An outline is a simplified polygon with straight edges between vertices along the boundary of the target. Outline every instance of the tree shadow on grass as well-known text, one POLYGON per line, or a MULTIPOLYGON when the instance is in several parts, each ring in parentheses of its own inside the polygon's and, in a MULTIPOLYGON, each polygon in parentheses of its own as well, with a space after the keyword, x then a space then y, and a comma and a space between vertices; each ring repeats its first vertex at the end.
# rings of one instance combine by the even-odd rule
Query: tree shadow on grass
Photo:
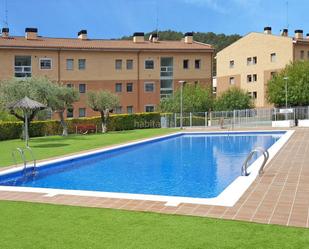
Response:
POLYGON ((70 146, 70 144, 64 143, 48 143, 50 144, 46 143, 48 144, 40 144, 31 146, 31 147, 36 148, 54 148, 61 147, 70 146))

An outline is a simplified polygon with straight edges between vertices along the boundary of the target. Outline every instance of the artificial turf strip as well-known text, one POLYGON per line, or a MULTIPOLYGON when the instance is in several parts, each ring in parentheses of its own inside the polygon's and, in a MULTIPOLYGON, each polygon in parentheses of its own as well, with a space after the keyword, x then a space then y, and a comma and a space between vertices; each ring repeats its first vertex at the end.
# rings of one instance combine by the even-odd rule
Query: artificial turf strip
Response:
MULTIPOLYGON (((129 141, 167 134, 172 132, 179 131, 176 129, 142 129, 138 130, 134 130, 114 132, 110 132, 106 134, 82 135, 71 135, 67 137, 57 136, 40 137, 31 139, 29 144, 33 151, 37 159, 45 159, 86 150, 94 149, 112 145, 124 143, 129 141)), ((13 163, 12 154, 11 156, 12 151, 18 147, 25 147, 25 142, 20 139, 13 139, 15 140, 0 141, 0 167, 12 165, 13 163)), ((19 163, 21 163, 21 159, 17 157, 19 163)), ((30 155, 26 155, 30 159, 30 155)))
POLYGON ((227 248, 247 249, 262 248, 298 248, 309 248, 309 229, 277 226, 206 218, 148 213, 123 211, 117 210, 54 205, 17 202, 1 201, 0 206, 1 219, 0 226, 0 248, 7 249, 80 249, 100 249, 104 248, 113 249, 158 249, 163 248, 170 249, 227 248))

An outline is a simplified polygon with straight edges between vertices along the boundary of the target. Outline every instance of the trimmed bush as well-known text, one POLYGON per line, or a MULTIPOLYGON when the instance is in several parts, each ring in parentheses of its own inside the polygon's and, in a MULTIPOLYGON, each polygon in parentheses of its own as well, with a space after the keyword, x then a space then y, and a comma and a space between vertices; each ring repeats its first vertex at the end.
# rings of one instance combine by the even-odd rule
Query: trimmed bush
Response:
MULTIPOLYGON (((160 113, 138 113, 136 114, 114 114, 110 116, 107 127, 108 127, 108 131, 114 131, 127 130, 149 128, 160 128, 160 113)), ((29 133, 30 137, 46 136, 51 135, 58 135, 62 134, 62 128, 59 121, 55 120, 50 120, 48 121, 35 121, 31 122, 29 129, 29 133)), ((4 140, 20 138, 22 134, 23 122, 0 122, 0 140, 4 140)), ((68 132, 72 134, 76 133, 78 127, 97 127, 98 132, 101 132, 101 121, 100 117, 93 117, 89 118, 68 119, 66 120, 68 127, 68 132)))

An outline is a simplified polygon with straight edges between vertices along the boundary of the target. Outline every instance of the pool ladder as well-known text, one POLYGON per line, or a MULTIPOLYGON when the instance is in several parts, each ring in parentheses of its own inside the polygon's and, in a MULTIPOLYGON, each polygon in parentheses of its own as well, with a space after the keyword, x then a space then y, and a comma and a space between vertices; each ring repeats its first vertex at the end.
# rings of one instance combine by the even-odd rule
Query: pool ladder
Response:
POLYGON ((29 151, 30 154, 32 158, 33 164, 31 175, 35 174, 36 170, 36 159, 32 150, 28 145, 25 149, 20 148, 16 148, 16 149, 12 151, 12 157, 15 164, 17 167, 16 153, 20 153, 19 154, 23 162, 23 170, 25 175, 27 175, 27 165, 29 161, 28 162, 25 155, 25 151, 29 151))
POLYGON ((263 173, 264 168, 269 158, 269 154, 268 150, 261 147, 256 147, 258 148, 253 149, 248 155, 243 165, 242 164, 241 175, 243 176, 247 176, 250 174, 247 171, 247 169, 249 165, 250 160, 251 160, 255 153, 261 152, 263 154, 264 158, 264 160, 259 170, 259 175, 261 176, 263 173))

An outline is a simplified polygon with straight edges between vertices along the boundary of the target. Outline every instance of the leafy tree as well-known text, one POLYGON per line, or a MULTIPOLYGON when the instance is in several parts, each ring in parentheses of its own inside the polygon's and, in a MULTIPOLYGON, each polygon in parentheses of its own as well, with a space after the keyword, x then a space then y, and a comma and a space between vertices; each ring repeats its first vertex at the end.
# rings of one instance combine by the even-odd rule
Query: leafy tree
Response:
POLYGON ((108 91, 100 90, 102 91, 92 91, 88 92, 87 97, 88 104, 90 108, 96 111, 100 112, 102 124, 102 133, 105 133, 107 130, 107 124, 109 116, 110 111, 111 111, 118 106, 120 102, 119 99, 118 95, 116 95, 108 91))
POLYGON ((290 64, 286 66, 283 70, 272 79, 268 83, 267 97, 269 102, 274 104, 277 106, 285 106, 286 97, 286 93, 285 88, 287 82, 287 99, 288 105, 293 106, 302 106, 309 105, 309 61, 299 61, 290 64))
MULTIPOLYGON (((210 110, 212 106, 213 101, 212 94, 209 88, 205 88, 198 84, 197 85, 193 84, 185 84, 183 88, 183 112, 205 112, 210 110)), ((162 99, 160 105, 160 110, 164 112, 172 112, 176 113, 180 112, 180 101, 181 93, 180 89, 175 91, 174 95, 168 98, 162 99)))
MULTIPOLYGON (((18 79, 14 78, 0 82, 0 109, 6 112, 8 104, 20 100, 26 96, 32 99, 42 103, 48 106, 52 98, 54 98, 53 93, 54 95, 55 84, 46 77, 31 77, 33 78, 18 79)), ((17 110, 10 110, 9 113, 13 115, 18 119, 24 122, 25 118, 23 114, 17 110)), ((32 110, 29 114, 28 120, 29 124, 34 119, 37 114, 39 110, 32 110)))
POLYGON ((61 85, 56 85, 55 90, 54 96, 50 101, 50 106, 54 112, 58 113, 60 120, 61 125, 63 129, 63 134, 62 132, 63 137, 68 135, 68 130, 67 125, 64 118, 64 111, 68 108, 72 107, 73 103, 79 100, 79 95, 78 91, 74 88, 69 87, 61 85))
POLYGON ((249 95, 244 91, 236 87, 234 87, 229 89, 223 93, 218 97, 217 98, 215 102, 215 110, 218 111, 230 111, 235 110, 248 109, 253 107, 253 104, 251 99, 249 95))

